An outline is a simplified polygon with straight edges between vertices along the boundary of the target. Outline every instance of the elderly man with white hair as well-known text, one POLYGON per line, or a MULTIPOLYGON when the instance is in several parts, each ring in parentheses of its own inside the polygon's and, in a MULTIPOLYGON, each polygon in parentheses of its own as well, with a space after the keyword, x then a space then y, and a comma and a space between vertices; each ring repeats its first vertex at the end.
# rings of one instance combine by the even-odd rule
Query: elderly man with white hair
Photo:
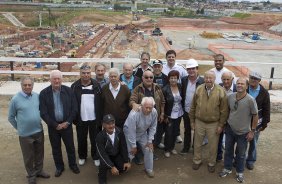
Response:
POLYGON ((197 171, 202 163, 202 144, 205 136, 207 136, 209 142, 208 147, 209 151, 208 162, 208 171, 211 173, 215 172, 216 159, 217 155, 217 151, 219 136, 223 129, 223 127, 226 122, 228 115, 228 106, 227 97, 225 92, 223 88, 215 83, 215 73, 210 70, 204 73, 204 84, 200 85, 196 90, 194 95, 190 109, 189 116, 191 124, 191 128, 195 129, 194 138, 194 146, 193 169, 197 171))
POLYGON ((74 145, 72 124, 77 114, 77 105, 75 97, 72 89, 62 84, 62 73, 58 70, 53 70, 50 74, 50 79, 51 85, 42 90, 39 96, 40 102, 40 112, 41 118, 45 121, 48 126, 49 137, 52 149, 52 152, 55 163, 56 168, 55 177, 60 177, 64 169, 64 164, 62 155, 61 144, 61 138, 65 145, 68 157, 69 165, 70 169, 76 174, 81 173, 76 163, 75 149, 74 145))
POLYGON ((120 74, 118 69, 116 68, 111 68, 109 71, 109 77, 110 83, 105 85, 102 89, 102 97, 103 111, 103 115, 110 114, 114 116, 116 121, 115 122, 116 126, 117 126, 122 129, 125 121, 130 111, 129 103, 130 95, 131 95, 130 91, 126 85, 121 85, 119 79, 120 74))
POLYGON ((125 135, 127 143, 129 153, 129 157, 131 161, 137 152, 137 143, 141 145, 142 150, 144 154, 144 164, 146 173, 150 178, 154 177, 153 164, 153 141, 156 130, 158 118, 158 113, 154 107, 155 103, 154 99, 151 97, 143 97, 141 104, 141 110, 137 111, 131 110, 131 111, 125 123, 123 128, 125 135))

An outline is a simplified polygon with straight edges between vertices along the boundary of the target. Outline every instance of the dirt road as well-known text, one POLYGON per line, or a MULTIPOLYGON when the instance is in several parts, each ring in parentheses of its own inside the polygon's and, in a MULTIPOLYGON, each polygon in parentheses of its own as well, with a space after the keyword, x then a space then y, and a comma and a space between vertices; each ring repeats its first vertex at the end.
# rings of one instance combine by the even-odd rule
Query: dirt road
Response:
MULTIPOLYGON (((143 166, 138 166, 133 164, 133 168, 127 173, 121 176, 113 177, 109 177, 109 183, 150 183, 173 184, 212 184, 216 183, 221 184, 226 183, 230 184, 237 183, 234 172, 229 176, 225 178, 219 178, 217 174, 222 168, 223 162, 219 162, 216 168, 216 173, 212 174, 208 173, 206 163, 206 161, 197 172, 191 169, 192 155, 190 152, 187 156, 175 155, 168 159, 164 158, 162 150, 156 150, 156 154, 159 156, 159 160, 154 162, 155 174, 155 178, 151 179, 146 177, 143 170, 143 166)), ((281 114, 272 114, 271 118, 272 120, 269 126, 261 135, 259 145, 258 154, 259 158, 253 171, 245 170, 245 184, 277 184, 281 183, 282 177, 282 171, 281 167, 282 159, 281 151, 282 133, 281 114)), ((24 167, 20 148, 16 132, 7 121, 7 108, 10 97, 6 97, 0 96, 0 138, 1 142, 0 147, 0 184, 22 184, 27 183, 26 174, 24 167)), ((54 177, 55 168, 51 152, 51 148, 47 133, 47 129, 44 122, 45 140, 45 153, 44 170, 51 174, 51 179, 38 179, 38 184, 81 184, 90 184, 97 183, 97 169, 89 158, 85 166, 80 167, 81 173, 77 175, 72 173, 67 166, 67 162, 66 155, 64 155, 66 170, 59 179, 54 177)), ((176 148, 179 152, 182 145, 178 144, 176 148)), ((65 152, 65 147, 62 151, 65 152)))

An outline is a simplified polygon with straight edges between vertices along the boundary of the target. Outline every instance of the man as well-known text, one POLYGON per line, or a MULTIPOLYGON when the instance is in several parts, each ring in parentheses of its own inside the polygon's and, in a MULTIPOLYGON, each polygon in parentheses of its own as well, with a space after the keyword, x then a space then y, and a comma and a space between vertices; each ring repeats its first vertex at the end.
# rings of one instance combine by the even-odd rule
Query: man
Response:
POLYGON ((109 83, 109 78, 105 77, 106 70, 106 66, 104 64, 98 63, 95 66, 95 73, 96 75, 94 79, 98 82, 101 88, 105 85, 109 83))
MULTIPOLYGON (((216 76, 215 83, 218 84, 222 83, 221 78, 222 74, 227 71, 231 71, 229 70, 225 67, 224 66, 225 60, 223 55, 221 54, 216 54, 214 57, 214 62, 215 68, 210 69, 214 72, 216 76)), ((235 76, 233 72, 232 73, 233 78, 235 78, 235 76)))
POLYGON ((153 62, 153 70, 154 78, 153 82, 157 84, 162 88, 167 85, 168 80, 167 78, 167 74, 166 76, 163 72, 162 74, 163 64, 164 63, 160 60, 156 60, 154 61, 153 62))
POLYGON ((215 76, 214 72, 209 70, 204 75, 204 84, 200 85, 196 90, 194 95, 190 109, 189 116, 191 124, 191 128, 195 130, 194 141, 194 152, 193 163, 192 168, 197 171, 202 163, 202 145, 204 137, 207 136, 209 142, 208 147, 209 152, 208 161, 208 171, 211 173, 215 172, 215 168, 217 152, 218 142, 219 136, 227 119, 228 115, 228 109, 227 98, 225 93, 222 87, 214 83, 215 81, 215 76))
POLYGON ((43 171, 44 149, 44 135, 42 126, 41 121, 39 107, 39 95, 33 91, 34 80, 30 77, 23 77, 21 80, 21 85, 22 91, 17 93, 12 99, 10 103, 8 119, 11 124, 17 131, 19 136, 19 140, 22 152, 25 168, 27 172, 28 176, 27 176, 29 184, 36 184, 36 177, 49 178, 51 176, 43 171))
MULTIPOLYGON (((222 79, 222 83, 218 84, 223 87, 225 91, 227 96, 230 96, 228 95, 232 94, 238 90, 236 90, 236 86, 233 82, 234 79, 233 74, 233 73, 229 71, 224 71, 221 78, 222 79)), ((218 144, 217 161, 221 161, 223 158, 223 152, 222 147, 226 146, 225 145, 225 141, 224 130, 220 135, 218 144)))
POLYGON ((129 103, 130 95, 131 95, 130 91, 126 85, 121 85, 119 81, 119 75, 120 77, 119 70, 116 68, 110 68, 109 73, 110 83, 105 85, 102 89, 102 97, 103 111, 103 115, 110 114, 112 114, 115 118, 116 119, 115 123, 118 127, 122 129, 125 121, 128 115, 130 110, 129 103))
POLYGON ((50 74, 50 79, 51 85, 47 87, 40 92, 40 113, 41 117, 45 122, 48 126, 49 137, 52 149, 53 158, 56 166, 55 177, 60 177, 64 169, 64 164, 62 156, 61 143, 61 138, 65 145, 68 157, 69 165, 70 169, 76 174, 81 173, 76 163, 75 150, 74 144, 72 124, 77 114, 77 105, 74 94, 72 89, 62 84, 62 73, 58 70, 53 70, 50 74))
POLYGON ((243 78, 239 78, 236 83, 237 93, 234 93, 228 96, 228 100, 230 112, 227 123, 225 131, 226 137, 226 143, 224 159, 224 169, 219 174, 220 177, 226 177, 227 175, 232 173, 232 165, 234 154, 234 148, 236 142, 236 148, 236 180, 240 183, 244 182, 244 178, 243 174, 244 168, 245 157, 248 141, 251 141, 254 137, 258 120, 258 111, 256 103, 254 99, 246 92, 247 86, 247 80, 243 78))
POLYGON ((127 85, 128 89, 129 87, 130 92, 132 92, 134 88, 140 84, 141 83, 141 79, 138 77, 133 75, 133 65, 128 63, 124 63, 123 66, 123 74, 120 75, 120 79, 119 80, 123 82, 121 83, 127 85))
POLYGON ((145 71, 143 74, 142 78, 143 82, 134 89, 132 94, 130 98, 130 105, 134 111, 139 111, 141 107, 140 102, 141 104, 141 100, 145 97, 153 97, 155 100, 155 107, 157 111, 158 115, 158 121, 157 130, 154 141, 154 145, 156 146, 160 144, 161 142, 164 127, 163 123, 164 117, 164 110, 165 100, 162 91, 161 87, 156 84, 153 83, 153 79, 154 77, 152 72, 150 71, 145 71))
POLYGON ((262 75, 256 72, 251 72, 249 75, 249 87, 247 91, 256 101, 258 108, 258 119, 259 117, 258 125, 256 128, 254 139, 250 141, 250 142, 247 159, 246 162, 246 166, 249 170, 253 170, 254 168, 254 163, 256 162, 257 156, 257 152, 256 150, 257 146, 257 142, 261 131, 264 131, 270 121, 270 97, 268 91, 260 84, 259 84, 262 78, 262 75))
POLYGON ((107 170, 111 171, 112 175, 119 175, 123 172, 125 172, 129 170, 131 166, 130 161, 128 157, 128 153, 127 146, 124 133, 119 128, 115 127, 115 118, 110 114, 103 116, 103 130, 98 134, 96 138, 96 142, 97 148, 101 162, 100 166, 99 167, 98 180, 99 184, 106 184, 107 182, 107 170))
POLYGON ((182 85, 183 103, 184 102, 183 106, 184 112, 183 118, 184 120, 184 143, 183 148, 180 154, 184 154, 183 155, 188 153, 191 145, 191 130, 189 114, 192 101, 195 92, 197 87, 202 84, 204 83, 204 81, 203 77, 200 77, 198 73, 198 63, 197 61, 193 59, 189 59, 186 64, 186 68, 188 73, 188 76, 184 77, 181 79, 182 85))
MULTIPOLYGON (((174 70, 178 71, 180 75, 179 74, 179 79, 178 83, 181 83, 181 80, 182 78, 187 76, 188 74, 184 67, 182 65, 176 64, 175 60, 176 58, 176 52, 173 50, 168 50, 166 54, 167 65, 166 63, 163 67, 162 73, 163 72, 166 76, 170 71, 174 70)), ((177 143, 182 143, 183 141, 180 135, 180 124, 178 127, 178 133, 177 140, 176 138, 177 143)))
POLYGON ((78 107, 78 114, 75 120, 77 135, 78 150, 79 160, 79 165, 84 165, 87 157, 88 148, 87 139, 88 133, 89 131, 89 135, 91 146, 91 155, 95 165, 99 167, 99 160, 97 154, 96 146, 95 141, 96 136, 101 129, 102 109, 100 108, 102 104, 101 97, 101 90, 100 86, 97 81, 91 78, 91 67, 88 65, 82 65, 80 68, 80 79, 73 83, 71 87, 74 92, 76 99, 78 107))
POLYGON ((154 178, 153 163, 153 145, 152 141, 154 140, 154 135, 156 131, 157 121, 158 117, 156 109, 154 108, 155 102, 152 97, 143 97, 141 104, 141 110, 136 112, 132 109, 125 123, 123 128, 125 135, 128 149, 129 153, 129 158, 132 159, 137 152, 137 142, 141 145, 142 150, 144 154, 144 161, 145 171, 149 178, 154 178))
POLYGON ((150 61, 150 54, 147 52, 142 52, 140 58, 141 63, 137 65, 137 67, 135 69, 134 76, 138 76, 136 77, 141 78, 144 72, 148 70, 151 71, 153 70, 149 63, 150 61))

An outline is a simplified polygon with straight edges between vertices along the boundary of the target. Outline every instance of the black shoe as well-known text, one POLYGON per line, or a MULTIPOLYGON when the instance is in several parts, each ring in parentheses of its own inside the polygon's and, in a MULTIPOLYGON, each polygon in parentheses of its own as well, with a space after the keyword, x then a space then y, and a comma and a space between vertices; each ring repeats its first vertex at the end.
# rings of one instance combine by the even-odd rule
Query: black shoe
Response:
POLYGON ((208 164, 208 169, 209 173, 214 173, 215 171, 215 166, 209 166, 208 164))
POLYGON ((183 155, 184 155, 188 154, 189 150, 185 149, 181 149, 183 150, 178 154, 183 155))
POLYGON ((246 164, 247 169, 249 170, 253 170, 254 169, 254 165, 252 164, 246 164))
POLYGON ((55 172, 55 177, 60 177, 62 174, 64 170, 64 168, 62 169, 57 169, 55 172))
POLYGON ((135 156, 133 159, 133 162, 137 165, 141 165, 145 163, 142 161, 142 160, 135 156))
POLYGON ((76 166, 72 166, 74 167, 71 167, 72 172, 76 174, 79 174, 80 172, 79 168, 76 166))

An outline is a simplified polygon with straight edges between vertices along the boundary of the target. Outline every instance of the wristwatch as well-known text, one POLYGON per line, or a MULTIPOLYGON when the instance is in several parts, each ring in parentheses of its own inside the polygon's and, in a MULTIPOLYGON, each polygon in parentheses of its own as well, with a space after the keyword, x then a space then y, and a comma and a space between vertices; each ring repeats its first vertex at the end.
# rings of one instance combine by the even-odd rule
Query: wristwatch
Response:
POLYGON ((256 131, 256 129, 251 129, 251 130, 254 134, 256 131))

